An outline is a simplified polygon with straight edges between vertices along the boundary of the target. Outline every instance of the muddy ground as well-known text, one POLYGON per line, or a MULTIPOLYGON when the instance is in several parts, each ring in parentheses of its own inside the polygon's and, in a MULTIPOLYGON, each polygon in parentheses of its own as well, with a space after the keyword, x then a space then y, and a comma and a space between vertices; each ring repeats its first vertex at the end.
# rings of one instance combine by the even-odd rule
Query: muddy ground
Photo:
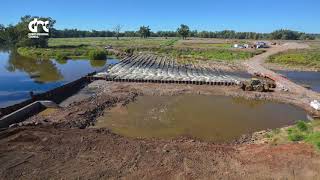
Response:
POLYGON ((296 143, 280 145, 272 145, 256 139, 258 143, 252 140, 258 137, 245 136, 234 142, 227 144, 216 144, 212 142, 204 142, 188 137, 181 137, 171 140, 129 138, 114 134, 107 129, 96 129, 88 127, 95 122, 96 118, 104 113, 104 109, 113 107, 119 104, 124 105, 132 101, 139 95, 174 95, 187 93, 238 96, 257 99, 271 99, 299 105, 298 97, 293 97, 289 92, 261 93, 239 91, 238 87, 232 87, 185 85, 137 83, 123 83, 100 81, 95 81, 86 87, 92 95, 78 101, 72 98, 63 104, 67 107, 37 115, 20 124, 7 130, 0 132, 0 178, 5 179, 88 179, 202 179, 212 178, 219 179, 320 179, 320 154, 310 145, 302 143, 296 143))

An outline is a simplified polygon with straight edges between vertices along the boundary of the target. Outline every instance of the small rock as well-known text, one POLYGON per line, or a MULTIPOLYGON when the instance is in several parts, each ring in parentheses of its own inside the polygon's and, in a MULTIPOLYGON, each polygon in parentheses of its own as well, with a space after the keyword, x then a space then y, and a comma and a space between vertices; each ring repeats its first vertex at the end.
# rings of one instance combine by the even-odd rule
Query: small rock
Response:
POLYGON ((165 145, 164 146, 162 150, 162 151, 167 153, 170 152, 167 146, 169 146, 167 144, 165 145))

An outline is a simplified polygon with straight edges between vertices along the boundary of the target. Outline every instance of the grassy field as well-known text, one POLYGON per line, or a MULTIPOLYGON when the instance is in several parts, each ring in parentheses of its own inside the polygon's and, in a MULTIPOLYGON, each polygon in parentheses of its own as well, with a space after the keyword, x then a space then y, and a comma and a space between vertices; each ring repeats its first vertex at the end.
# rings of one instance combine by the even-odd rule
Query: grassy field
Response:
POLYGON ((22 47, 18 48, 17 52, 21 55, 26 57, 37 58, 42 58, 46 59, 53 58, 57 59, 78 58, 87 58, 89 57, 89 53, 90 51, 98 49, 103 50, 102 48, 95 48, 88 46, 81 46, 77 47, 70 47, 60 48, 56 47, 46 48, 36 48, 22 47))
POLYGON ((125 51, 132 50, 135 52, 150 52, 158 54, 170 56, 174 58, 194 61, 201 60, 230 61, 241 60, 250 58, 262 52, 261 50, 248 50, 232 49, 231 47, 233 43, 247 43, 236 40, 206 39, 192 39, 184 40, 177 38, 150 38, 146 39, 136 38, 120 38, 120 41, 115 38, 93 37, 95 38, 53 38, 49 39, 49 48, 19 48, 18 53, 24 56, 32 57, 51 58, 58 58, 56 57, 65 58, 72 58, 74 57, 79 58, 88 56, 88 50, 97 48, 101 49, 108 45, 112 45, 113 48, 125 51))
POLYGON ((277 55, 270 56, 268 62, 271 63, 278 64, 287 67, 295 67, 299 68, 300 67, 320 70, 320 43, 319 39, 314 41, 306 41, 303 43, 307 43, 310 47, 309 49, 293 50, 288 50, 288 51, 276 54, 277 55))
POLYGON ((256 51, 251 51, 235 50, 219 48, 204 49, 200 48, 197 49, 193 48, 145 48, 143 49, 137 49, 134 51, 139 52, 143 51, 145 52, 149 52, 161 55, 169 56, 176 59, 181 60, 203 60, 224 61, 229 61, 242 60, 250 58, 254 56, 263 52, 262 50, 256 51))
POLYGON ((269 57, 268 63, 269 62, 291 67, 307 67, 311 68, 320 69, 320 49, 307 49, 303 50, 291 50, 274 55, 269 57))
POLYGON ((111 45, 116 48, 135 47, 157 47, 170 45, 175 43, 175 39, 173 38, 169 39, 161 38, 150 38, 146 39, 136 38, 120 38, 120 40, 115 39, 117 38, 101 37, 94 37, 90 38, 53 38, 49 39, 49 47, 70 46, 77 46, 81 45, 98 46, 103 47, 109 45, 111 45))
POLYGON ((252 41, 248 40, 227 39, 206 39, 196 38, 192 38, 188 40, 182 40, 178 41, 175 45, 175 47, 180 48, 195 48, 214 49, 232 49, 233 44, 248 44, 253 43, 252 41))

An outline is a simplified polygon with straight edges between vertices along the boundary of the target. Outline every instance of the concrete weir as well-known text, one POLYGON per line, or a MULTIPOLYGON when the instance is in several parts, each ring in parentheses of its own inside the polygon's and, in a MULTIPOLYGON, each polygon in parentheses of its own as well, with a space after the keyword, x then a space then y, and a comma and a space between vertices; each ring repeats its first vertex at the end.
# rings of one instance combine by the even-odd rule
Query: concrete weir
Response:
POLYGON ((171 58, 153 55, 138 55, 136 56, 126 57, 117 64, 108 70, 106 74, 106 80, 110 81, 123 82, 138 82, 161 83, 171 83, 184 84, 207 85, 223 85, 227 86, 240 84, 245 78, 240 76, 235 73, 222 71, 214 67, 209 65, 191 64, 179 64, 171 58))

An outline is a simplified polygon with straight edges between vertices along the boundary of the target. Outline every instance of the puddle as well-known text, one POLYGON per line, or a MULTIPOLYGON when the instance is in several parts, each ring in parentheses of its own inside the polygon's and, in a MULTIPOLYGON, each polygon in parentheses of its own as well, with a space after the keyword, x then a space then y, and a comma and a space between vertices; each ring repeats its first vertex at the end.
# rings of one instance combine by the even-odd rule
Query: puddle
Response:
POLYGON ((235 98, 220 96, 192 95, 183 95, 181 96, 144 96, 138 97, 136 101, 128 104, 126 107, 119 106, 105 112, 105 116, 99 117, 95 126, 99 128, 103 127, 111 129, 114 132, 125 136, 134 137, 143 137, 148 138, 152 137, 167 138, 172 138, 183 135, 190 136, 204 140, 219 142, 224 142, 236 139, 243 134, 249 133, 270 128, 276 128, 292 124, 298 120, 307 120, 307 114, 301 109, 290 105, 272 102, 250 100, 246 100, 242 98, 235 98))
POLYGON ((304 86, 306 85, 310 87, 313 91, 320 92, 320 72, 316 72, 300 71, 276 71, 279 73, 285 76, 289 79, 299 84, 304 86))

